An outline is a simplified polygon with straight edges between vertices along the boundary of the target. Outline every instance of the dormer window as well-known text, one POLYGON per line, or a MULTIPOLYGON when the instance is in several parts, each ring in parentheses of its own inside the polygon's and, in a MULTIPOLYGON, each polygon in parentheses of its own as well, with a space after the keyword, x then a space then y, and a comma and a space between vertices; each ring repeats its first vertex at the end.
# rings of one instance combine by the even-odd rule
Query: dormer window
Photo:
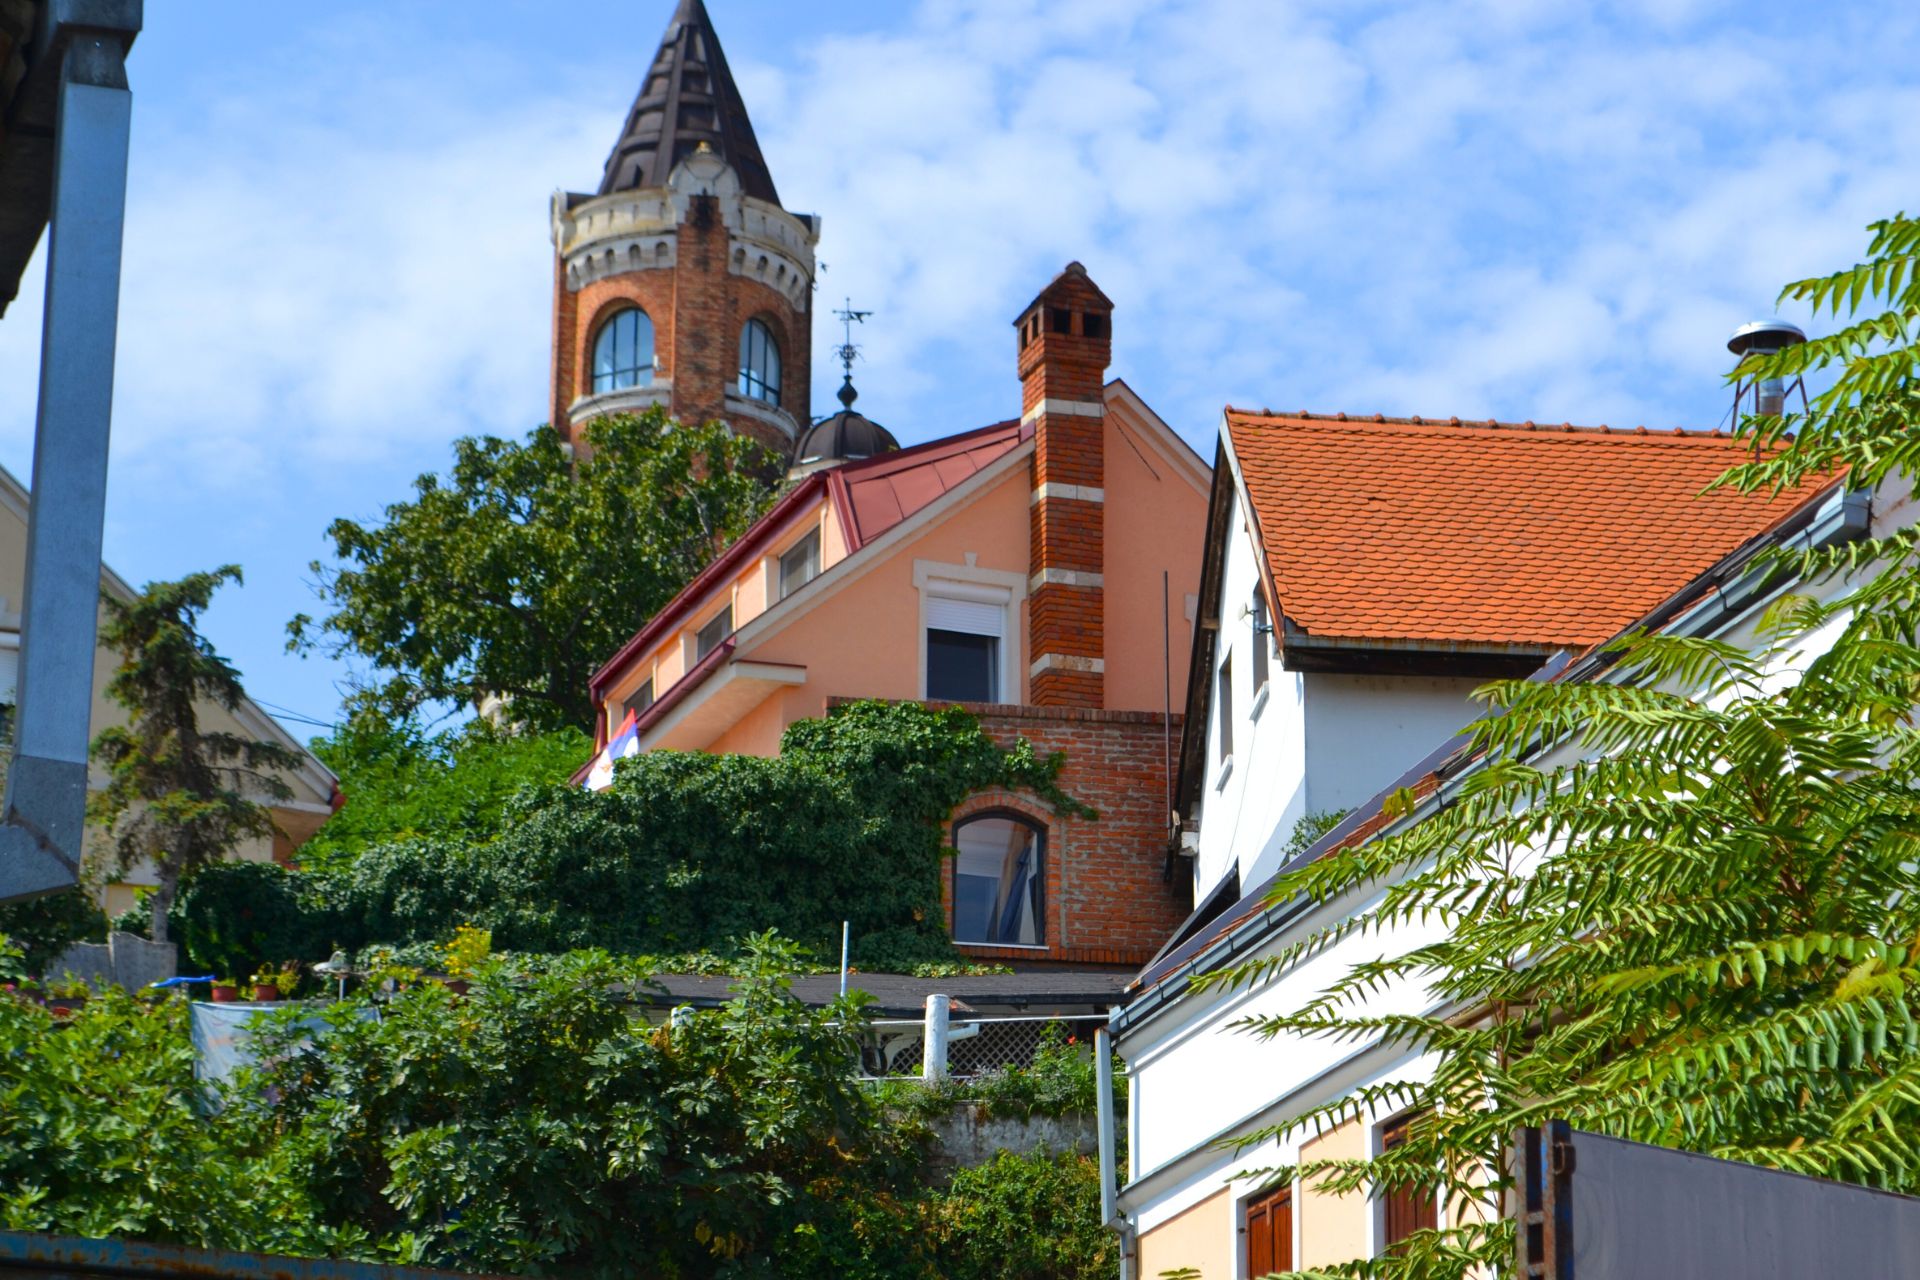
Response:
POLYGON ((761 319, 751 319, 742 329, 740 340, 739 395, 778 407, 781 399, 781 355, 771 328, 761 319))
POLYGON ((598 393, 629 388, 651 382, 653 378, 655 354, 653 323, 644 311, 631 307, 619 311, 603 324, 595 341, 593 358, 592 391, 598 393))

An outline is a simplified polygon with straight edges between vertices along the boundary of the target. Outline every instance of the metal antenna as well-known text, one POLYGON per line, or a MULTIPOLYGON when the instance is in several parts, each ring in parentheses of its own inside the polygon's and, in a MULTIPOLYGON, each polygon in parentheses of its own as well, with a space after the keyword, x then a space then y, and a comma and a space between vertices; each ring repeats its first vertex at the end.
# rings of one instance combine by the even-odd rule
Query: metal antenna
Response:
POLYGON ((861 323, 874 313, 870 310, 855 310, 848 297, 842 308, 832 313, 843 321, 844 337, 843 342, 836 350, 836 355, 843 365, 844 375, 843 386, 839 395, 842 403, 849 408, 857 394, 853 392, 851 381, 851 370, 855 361, 859 356, 859 345, 852 340, 852 324, 861 323))

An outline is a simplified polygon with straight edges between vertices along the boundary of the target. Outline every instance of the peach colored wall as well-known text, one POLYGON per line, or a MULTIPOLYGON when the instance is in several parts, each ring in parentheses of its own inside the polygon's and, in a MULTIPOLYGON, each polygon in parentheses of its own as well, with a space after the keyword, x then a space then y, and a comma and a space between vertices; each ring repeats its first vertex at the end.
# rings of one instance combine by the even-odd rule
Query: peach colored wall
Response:
POLYGON ((1156 447, 1149 430, 1123 405, 1110 398, 1106 423, 1104 570, 1106 676, 1106 709, 1162 712, 1167 706, 1167 673, 1171 673, 1171 708, 1183 709, 1192 626, 1185 616, 1185 596, 1198 593, 1208 498, 1206 482, 1191 478, 1207 472, 1191 457, 1177 461, 1156 447), (1162 570, 1169 573, 1163 624, 1162 570))
MULTIPOLYGON (((734 625, 737 630, 765 611, 768 597, 767 558, 763 556, 748 562, 731 582, 715 589, 690 616, 690 625, 661 639, 649 656, 635 660, 608 690, 603 706, 611 732, 624 717, 624 701, 651 675, 655 676, 655 696, 663 694, 684 673, 685 636, 713 615, 721 598, 732 598, 734 609, 734 625)), ((823 568, 844 557, 844 543, 838 540, 837 523, 833 521, 830 504, 823 499, 797 512, 767 544, 775 554, 785 549, 809 528, 825 521, 833 530, 831 538, 823 529, 822 546, 823 568), (832 543, 836 553, 829 555, 828 543, 832 543)))
MULTIPOLYGON (((765 641, 737 654, 740 658, 806 666, 807 682, 778 693, 786 721, 820 714, 830 697, 920 698, 921 649, 919 595, 913 580, 916 559, 963 566, 971 553, 977 568, 1026 574, 1028 556, 1027 471, 1018 466, 999 482, 867 569, 858 578, 765 641)), ((1024 608, 1012 610, 1019 623, 1018 687, 1008 701, 1025 701, 1026 650, 1024 608)), ((846 565, 848 571, 862 568, 857 560, 846 565)), ((831 572, 818 585, 830 586, 831 572)))
POLYGON ((717 754, 739 754, 770 757, 778 753, 782 734, 790 719, 785 714, 785 701, 778 695, 769 697, 707 746, 705 750, 717 754))
POLYGON ((1138 1274, 1149 1278, 1184 1268, 1193 1268, 1202 1280, 1234 1280, 1238 1269, 1238 1230, 1233 1218, 1233 1203, 1229 1189, 1225 1188, 1142 1235, 1137 1240, 1138 1274))
MULTIPOLYGON (((919 594, 913 582, 915 560, 965 566, 1020 574, 1029 574, 1029 469, 1019 464, 1000 480, 872 566, 854 562, 859 577, 761 643, 744 636, 735 658, 806 666, 806 683, 781 689, 709 748, 771 755, 786 722, 821 713, 830 697, 916 698, 922 696, 919 594)), ((1158 712, 1165 710, 1169 669, 1174 707, 1183 707, 1191 625, 1185 617, 1185 597, 1197 592, 1207 498, 1205 470, 1193 457, 1175 458, 1156 445, 1153 432, 1123 401, 1111 397, 1107 422, 1105 565, 1107 709, 1158 712), (1171 574, 1163 619, 1162 569, 1171 574)), ((608 693, 609 724, 618 726, 625 698, 653 671, 656 696, 664 695, 684 673, 687 629, 662 639, 650 661, 637 662, 608 693)), ((846 554, 837 514, 824 498, 796 515, 767 545, 774 551, 788 546, 809 524, 820 523, 825 590, 846 554)), ((747 628, 767 607, 766 560, 750 563, 722 592, 733 594, 736 630, 747 628)), ((1028 649, 1026 609, 1015 608, 1019 644, 1013 686, 1001 692, 1004 702, 1026 702, 1028 649)), ((690 617, 689 631, 713 615, 719 592, 690 617)))
MULTIPOLYGON (((1373 1201, 1361 1190, 1335 1196, 1309 1185, 1303 1188, 1299 1200, 1300 1265, 1303 1270, 1372 1256, 1373 1201)), ((1300 1146, 1300 1163, 1321 1160, 1359 1160, 1369 1157, 1369 1127, 1355 1118, 1300 1146)))
POLYGON ((823 570, 837 563, 847 555, 846 533, 842 525, 839 510, 829 501, 823 505, 822 520, 822 540, 821 553, 823 570))

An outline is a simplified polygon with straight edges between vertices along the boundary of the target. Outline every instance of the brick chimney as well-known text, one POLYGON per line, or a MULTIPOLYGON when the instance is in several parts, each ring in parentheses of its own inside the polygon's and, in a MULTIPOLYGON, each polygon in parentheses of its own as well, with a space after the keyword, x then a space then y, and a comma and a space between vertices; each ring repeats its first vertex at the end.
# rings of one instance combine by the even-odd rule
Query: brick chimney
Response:
POLYGON ((1023 388, 1023 423, 1032 424, 1035 434, 1030 502, 1030 575, 1028 600, 1030 701, 1033 705, 1097 709, 1104 707, 1104 380, 1111 356, 1111 302, 1074 261, 1033 300, 1017 322, 1018 366, 1023 388))

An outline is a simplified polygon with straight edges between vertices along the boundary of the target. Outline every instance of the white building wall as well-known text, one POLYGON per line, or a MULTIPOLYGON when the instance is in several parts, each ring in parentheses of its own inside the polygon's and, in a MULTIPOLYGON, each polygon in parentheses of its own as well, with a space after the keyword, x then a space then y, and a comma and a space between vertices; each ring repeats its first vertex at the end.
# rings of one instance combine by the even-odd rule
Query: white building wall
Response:
MULTIPOLYGON (((1267 1040, 1248 1033, 1244 1019, 1303 1006, 1359 961, 1402 953, 1442 932, 1437 922, 1348 937, 1250 990, 1182 994, 1169 1007, 1121 1031, 1115 1047, 1128 1063, 1131 1093, 1129 1186, 1122 1195, 1122 1208, 1143 1233, 1226 1186, 1238 1200, 1260 1184, 1249 1172, 1295 1161, 1304 1134, 1234 1148, 1233 1136, 1287 1120, 1370 1082, 1422 1079, 1433 1067, 1430 1057, 1383 1045, 1290 1037, 1267 1040)), ((1461 726, 1465 691, 1435 682, 1404 716, 1386 710, 1386 704, 1411 682, 1385 679, 1374 689, 1362 678, 1308 676, 1300 719, 1313 763, 1345 757, 1360 770, 1366 745, 1425 737, 1412 754, 1379 767, 1390 772, 1358 798, 1363 800, 1461 726), (1324 732, 1317 752, 1313 742, 1316 727, 1324 732)), ((1240 960, 1273 955, 1335 920, 1364 910, 1379 899, 1357 896, 1305 913, 1240 960)), ((1846 624, 1837 616, 1775 657, 1768 669, 1786 680, 1828 648, 1846 624)), ((1429 1008, 1432 994, 1423 985, 1403 982, 1371 994, 1355 1012, 1411 1012, 1429 1008)), ((1876 501, 1873 533, 1878 537, 1914 520, 1918 508, 1900 491, 1876 501)), ((1878 570, 1876 566, 1851 578, 1800 585, 1798 592, 1829 602, 1878 570)), ((1752 649, 1757 639, 1758 607, 1718 633, 1720 639, 1752 649)), ((1570 762, 1584 751, 1570 742, 1534 762, 1545 769, 1570 762)), ((1239 839, 1253 843, 1262 835, 1246 822, 1239 839)), ((1296 1213, 1296 1246, 1302 1221, 1296 1213)))
POLYGON ((1485 680, 1475 677, 1424 677, 1312 673, 1305 677, 1306 809, 1312 813, 1349 809, 1373 796, 1480 715, 1483 708, 1469 697, 1485 680))
POLYGON ((1254 883, 1250 876, 1269 845, 1277 849, 1305 809, 1304 686, 1301 675, 1285 671, 1269 648, 1268 681, 1263 691, 1253 686, 1254 643, 1271 645, 1271 635, 1256 636, 1248 612, 1258 580, 1257 553, 1237 496, 1229 518, 1218 635, 1211 674, 1217 694, 1219 668, 1231 659, 1234 685, 1231 764, 1224 766, 1219 754, 1221 710, 1217 696, 1212 700, 1195 877, 1196 902, 1203 898, 1237 865, 1243 890, 1254 883))

